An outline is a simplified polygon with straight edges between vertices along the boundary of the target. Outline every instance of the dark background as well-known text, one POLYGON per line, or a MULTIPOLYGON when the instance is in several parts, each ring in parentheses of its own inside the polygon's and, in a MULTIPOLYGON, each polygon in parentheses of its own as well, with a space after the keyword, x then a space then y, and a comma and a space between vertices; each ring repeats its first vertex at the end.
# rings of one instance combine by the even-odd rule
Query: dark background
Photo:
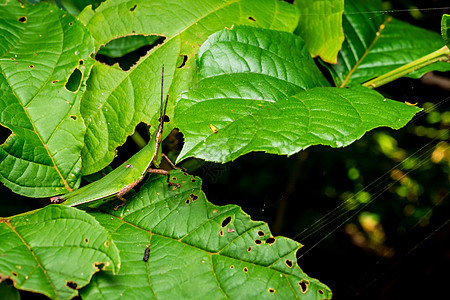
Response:
MULTIPOLYGON (((428 299, 445 298, 449 278, 448 274, 450 257, 449 238, 450 229, 448 200, 450 159, 449 139, 450 115, 450 73, 435 73, 420 80, 402 78, 377 90, 390 98, 417 104, 425 110, 416 116, 407 126, 397 131, 379 127, 346 148, 334 149, 329 147, 315 146, 290 157, 256 153, 246 155, 233 162, 223 165, 191 160, 183 164, 189 171, 203 178, 203 188, 209 200, 216 205, 237 204, 255 220, 267 221, 274 234, 286 236, 305 244, 298 254, 300 267, 310 276, 320 280, 332 289, 335 299, 398 299, 417 298, 428 299)), ((390 15, 436 32, 440 30, 440 20, 443 13, 450 13, 449 9, 433 9, 450 6, 448 1, 405 1, 388 1, 385 9, 396 10, 390 15), (406 11, 414 7, 422 10, 406 11)), ((48 199, 28 199, 17 196, 1 185, 0 216, 8 216, 39 207, 46 203, 48 199)), ((165 151, 173 155, 182 143, 182 135, 173 133, 164 146, 165 151)), ((131 140, 119 150, 118 163, 137 149, 131 140)), ((9 131, 1 128, 1 142, 9 135, 9 131)), ((24 298, 33 298, 37 295, 24 293, 24 298)), ((144 134, 146 126, 141 126, 144 134)))

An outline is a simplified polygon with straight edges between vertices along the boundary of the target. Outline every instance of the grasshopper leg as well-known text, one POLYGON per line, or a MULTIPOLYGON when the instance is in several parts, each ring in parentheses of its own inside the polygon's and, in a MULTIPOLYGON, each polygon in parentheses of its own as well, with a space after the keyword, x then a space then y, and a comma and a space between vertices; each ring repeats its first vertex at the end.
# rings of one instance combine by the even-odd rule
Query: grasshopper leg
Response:
POLYGON ((164 170, 160 169, 152 169, 150 168, 146 171, 153 174, 159 174, 165 176, 167 176, 167 183, 171 186, 176 186, 178 189, 180 186, 180 184, 176 183, 170 181, 170 175, 169 171, 164 170))

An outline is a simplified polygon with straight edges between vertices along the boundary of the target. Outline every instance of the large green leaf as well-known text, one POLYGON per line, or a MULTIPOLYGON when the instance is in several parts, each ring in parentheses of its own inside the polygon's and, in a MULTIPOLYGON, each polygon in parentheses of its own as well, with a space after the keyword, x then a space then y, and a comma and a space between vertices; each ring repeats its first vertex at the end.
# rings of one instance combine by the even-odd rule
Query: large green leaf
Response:
POLYGON ((296 299, 322 299, 331 297, 331 292, 325 285, 303 273, 296 262, 296 252, 302 246, 295 241, 282 237, 273 237, 266 223, 254 221, 236 205, 215 206, 208 202, 201 188, 201 179, 174 170, 171 175, 173 181, 182 184, 180 188, 169 187, 164 177, 156 175, 150 177, 137 195, 131 198, 120 212, 112 209, 116 203, 107 204, 98 211, 90 212, 111 234, 121 253, 122 263, 120 273, 114 276, 109 272, 103 272, 95 275, 92 283, 82 291, 83 299, 194 299, 200 298, 217 299, 229 298, 234 299, 296 299), (148 262, 143 261, 144 254, 148 245, 149 249, 148 262))
POLYGON ((38 211, 17 216, 7 219, 0 218, 0 279, 7 278, 13 280, 15 287, 19 289, 42 293, 53 299, 69 299, 77 295, 77 288, 81 288, 89 282, 93 274, 101 269, 117 273, 120 263, 118 250, 107 231, 92 217, 84 212, 74 208, 55 205, 50 205, 38 211))
POLYGON ((327 85, 308 53, 303 42, 293 34, 247 27, 239 27, 232 30, 225 30, 212 35, 199 51, 199 78, 198 89, 181 95, 176 107, 175 117, 181 130, 185 136, 185 143, 178 160, 193 157, 201 158, 209 161, 226 162, 252 151, 262 151, 278 154, 292 154, 310 146, 320 144, 335 147, 343 147, 358 139, 367 131, 380 126, 387 126, 397 129, 405 125, 419 109, 402 103, 386 99, 378 93, 365 88, 351 89, 343 89, 319 86, 327 85))
POLYGON ((447 47, 450 47, 450 15, 445 14, 442 16, 441 25, 441 34, 447 47))
POLYGON ((94 11, 87 7, 78 17, 84 22, 95 38, 97 47, 115 38, 132 34, 157 35, 165 37, 165 42, 152 50, 127 72, 120 70, 118 66, 111 67, 97 63, 93 69, 86 93, 83 98, 81 112, 88 128, 83 151, 83 174, 89 174, 100 170, 112 161, 117 147, 125 142, 126 137, 133 133, 135 126, 140 122, 156 125, 159 108, 159 87, 161 83, 161 65, 165 62, 165 91, 171 94, 167 115, 172 117, 174 100, 178 94, 195 86, 196 70, 195 57, 201 44, 213 33, 226 27, 231 27, 236 24, 244 24, 293 32, 298 21, 298 12, 296 6, 277 0, 191 0, 182 2, 171 0, 160 1, 112 0, 102 4, 94 11), (184 66, 177 66, 177 61, 181 58, 187 59, 184 66))
POLYGON ((331 63, 336 63, 338 53, 344 40, 344 34, 342 28, 342 16, 344 8, 344 0, 299 0, 295 2, 299 8, 300 14, 299 23, 295 33, 301 36, 306 42, 306 46, 313 57, 320 56, 322 60, 331 63))
POLYGON ((88 55, 94 51, 92 38, 86 28, 73 17, 53 6, 44 4, 22 6, 18 1, 11 1, 5 6, 0 6, 0 112, 0 123, 14 132, 0 148, 0 180, 14 192, 33 197, 44 197, 69 191, 78 186, 80 179, 81 159, 80 155, 83 144, 85 127, 79 111, 80 99, 85 89, 85 82, 94 61, 88 55))
MULTIPOLYGON (((378 13, 381 6, 369 4, 366 0, 350 0, 345 2, 345 9, 343 19, 343 25, 345 40, 339 53, 337 64, 328 66, 337 86, 342 87, 352 85, 358 85, 368 80, 384 74, 439 49, 443 46, 442 38, 437 33, 429 31, 378 13), (374 13, 367 13, 373 11, 374 13)), ((418 78, 428 71, 436 70, 443 71, 450 70, 450 64, 438 62, 408 75, 414 78, 418 78)))

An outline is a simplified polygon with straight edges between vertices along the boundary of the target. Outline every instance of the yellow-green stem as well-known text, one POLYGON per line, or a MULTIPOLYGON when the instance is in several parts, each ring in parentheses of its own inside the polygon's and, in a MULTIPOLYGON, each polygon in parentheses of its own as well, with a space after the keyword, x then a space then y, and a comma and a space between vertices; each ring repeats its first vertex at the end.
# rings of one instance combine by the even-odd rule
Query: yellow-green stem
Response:
POLYGON ((450 51, 446 45, 444 47, 434 52, 420 58, 412 62, 400 67, 385 74, 362 84, 364 86, 370 88, 376 88, 383 85, 395 80, 417 70, 436 62, 442 61, 450 63, 450 51))

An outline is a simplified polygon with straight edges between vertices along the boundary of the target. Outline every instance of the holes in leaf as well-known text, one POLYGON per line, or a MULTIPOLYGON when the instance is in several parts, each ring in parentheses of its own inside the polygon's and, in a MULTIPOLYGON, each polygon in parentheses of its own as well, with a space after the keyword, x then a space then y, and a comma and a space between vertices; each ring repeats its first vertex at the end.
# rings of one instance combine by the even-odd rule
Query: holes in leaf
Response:
POLYGON ((219 234, 222 238, 224 234, 222 230, 220 230, 219 234))
POLYGON ((250 252, 252 249, 252 247, 248 247, 247 251, 250 252))
POLYGON ((79 65, 83 65, 84 64, 84 60, 82 59, 79 60, 79 65))
POLYGON ((232 265, 231 264, 230 269, 234 269, 235 267, 236 266, 232 265))
POLYGON ((73 22, 69 22, 68 25, 71 26, 73 25, 73 22))
POLYGON ((223 220, 221 226, 221 227, 225 227, 231 222, 232 218, 233 217, 229 216, 223 220))
POLYGON ((277 291, 275 289, 271 288, 269 288, 268 291, 270 293, 274 293, 277 291))
POLYGON ((1 125, 0 130, 0 144, 3 144, 6 140, 12 133, 12 131, 5 127, 2 127, 1 125))
POLYGON ((70 119, 71 119, 75 121, 77 120, 77 116, 75 115, 70 115, 70 119))
POLYGON ((262 241, 258 239, 257 239, 254 241, 256 245, 261 245, 262 243, 262 241))
POLYGON ((292 268, 293 266, 293 262, 291 260, 287 259, 286 258, 285 263, 289 268, 292 268))
POLYGON ((18 21, 22 23, 26 23, 27 21, 27 17, 25 16, 23 16, 19 18, 18 21))
POLYGON ((185 204, 188 204, 186 205, 190 204, 190 199, 186 199, 185 202, 185 204))
POLYGON ((66 281, 66 286, 72 289, 76 290, 78 286, 79 285, 75 282, 71 281, 66 281))
POLYGON ((65 85, 66 89, 72 92, 76 92, 79 88, 81 83, 82 75, 81 71, 80 70, 76 68, 72 73, 69 78, 65 85))
POLYGON ((84 241, 87 245, 89 243, 89 239, 87 238, 85 238, 84 241))
POLYGON ((132 7, 131 7, 129 11, 131 12, 135 11, 135 10, 137 6, 137 4, 136 4, 132 7))
POLYGON ((95 269, 97 269, 99 271, 104 269, 105 265, 104 263, 94 263, 93 265, 95 269))
POLYGON ((265 235, 265 233, 264 232, 260 230, 260 232, 259 230, 257 234, 261 237, 265 235))
POLYGON ((54 80, 50 83, 54 84, 60 81, 58 80, 54 80))
POLYGON ((248 19, 254 22, 256 22, 256 21, 253 17, 249 16, 248 19))
POLYGON ((268 238, 265 242, 268 244, 273 244, 274 243, 276 239, 272 237, 268 238))
POLYGON ((176 62, 177 68, 181 69, 185 66, 188 59, 188 56, 186 55, 180 55, 177 60, 177 64, 176 62))
POLYGON ((300 289, 303 294, 305 294, 308 290, 308 289, 310 282, 307 280, 303 279, 298 283, 300 288, 300 289))
POLYGON ((172 181, 176 181, 177 179, 177 177, 172 177, 172 181))
POLYGON ((243 270, 245 273, 248 273, 248 268, 246 267, 244 267, 243 270))
POLYGON ((194 201, 196 201, 198 198, 198 196, 194 194, 190 194, 190 198, 194 201))
POLYGON ((323 295, 324 293, 324 291, 320 289, 318 291, 319 294, 323 295))
POLYGON ((134 34, 134 30, 132 35, 130 35, 111 40, 106 45, 102 46, 96 54, 95 59, 100 62, 111 66, 117 63, 121 69, 125 71, 130 70, 132 66, 136 65, 142 57, 143 57, 153 48, 163 43, 166 38, 161 36, 151 35, 134 34))
POLYGON ((192 177, 191 182, 196 182, 196 180, 197 179, 193 178, 192 177))
POLYGON ((17 277, 18 277, 18 273, 14 272, 11 272, 12 276, 17 277))
POLYGON ((34 68, 34 65, 32 64, 29 65, 30 68, 34 68))

